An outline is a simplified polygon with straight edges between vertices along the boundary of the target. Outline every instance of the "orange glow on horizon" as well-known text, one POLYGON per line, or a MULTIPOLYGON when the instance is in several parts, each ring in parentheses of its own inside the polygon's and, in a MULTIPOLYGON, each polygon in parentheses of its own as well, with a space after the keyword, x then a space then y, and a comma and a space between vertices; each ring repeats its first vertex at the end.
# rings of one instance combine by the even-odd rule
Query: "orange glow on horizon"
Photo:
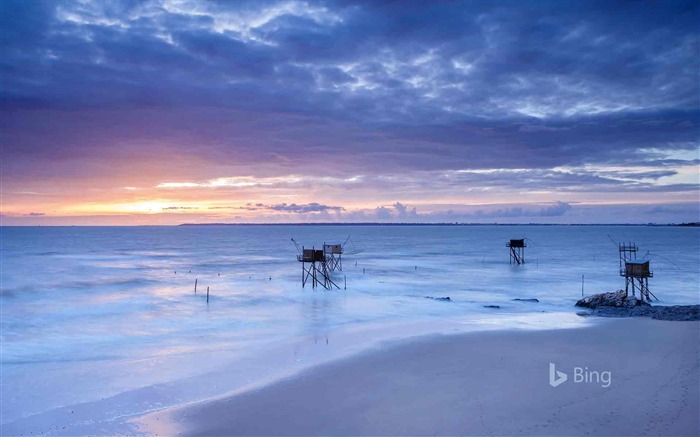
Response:
MULTIPOLYGON (((398 220, 419 220, 456 221, 450 214, 461 215, 478 221, 491 220, 490 211, 512 208, 540 208, 561 202, 582 207, 626 205, 653 205, 696 202, 696 191, 667 192, 660 198, 654 190, 625 192, 587 187, 558 188, 527 188, 527 170, 461 170, 450 173, 418 173, 399 175, 310 175, 291 173, 274 176, 228 176, 224 172, 209 178, 183 177, 169 177, 163 173, 163 166, 160 161, 151 175, 117 177, 113 175, 84 180, 33 180, 20 185, 3 183, 2 202, 3 222, 29 224, 48 222, 71 223, 71 218, 82 224, 99 223, 122 224, 172 224, 199 222, 284 222, 325 221, 352 222, 388 220, 384 207, 398 220), (489 183, 499 172, 504 174, 521 172, 526 183, 523 188, 498 182, 489 183), (470 173, 480 176, 459 184, 450 178, 470 173), (484 215, 471 215, 476 209, 485 211, 484 215)), ((682 166, 672 178, 675 184, 688 183, 689 179, 697 176, 698 166, 682 166)), ((560 171, 574 173, 579 170, 568 168, 560 171)), ((610 167, 599 171, 614 171, 619 169, 610 167)))

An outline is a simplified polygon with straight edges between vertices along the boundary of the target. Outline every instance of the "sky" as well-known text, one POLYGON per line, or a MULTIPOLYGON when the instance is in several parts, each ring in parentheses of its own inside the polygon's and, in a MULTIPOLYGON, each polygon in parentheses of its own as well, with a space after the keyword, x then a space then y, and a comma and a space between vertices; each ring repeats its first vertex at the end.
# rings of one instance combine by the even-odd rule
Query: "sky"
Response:
POLYGON ((700 4, 696 1, 359 1, 209 1, 205 0, 25 1, 1 0, 0 5, 0 220, 3 225, 125 225, 199 223, 377 222, 542 223, 674 223, 700 221, 700 4))

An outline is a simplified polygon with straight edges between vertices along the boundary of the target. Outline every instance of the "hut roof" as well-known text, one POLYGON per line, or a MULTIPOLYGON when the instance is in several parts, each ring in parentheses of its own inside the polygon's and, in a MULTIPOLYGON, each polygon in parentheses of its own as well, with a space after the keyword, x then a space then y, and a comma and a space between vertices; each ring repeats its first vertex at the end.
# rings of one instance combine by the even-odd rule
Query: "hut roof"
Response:
POLYGON ((650 262, 650 260, 638 260, 634 259, 636 260, 628 260, 627 259, 626 264, 629 264, 642 265, 650 262))

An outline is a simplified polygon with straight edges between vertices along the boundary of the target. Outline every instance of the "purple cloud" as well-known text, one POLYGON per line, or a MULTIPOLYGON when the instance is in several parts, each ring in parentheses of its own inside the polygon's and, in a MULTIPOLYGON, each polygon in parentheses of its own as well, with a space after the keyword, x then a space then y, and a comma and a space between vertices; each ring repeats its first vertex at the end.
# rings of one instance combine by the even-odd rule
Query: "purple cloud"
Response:
MULTIPOLYGON (((260 178, 304 174, 318 179, 295 184, 320 202, 253 206, 262 210, 296 213, 344 212, 334 199, 314 187, 332 185, 327 179, 363 176, 362 181, 334 194, 360 197, 369 205, 386 205, 365 213, 381 220, 412 220, 419 212, 386 199, 430 201, 447 193, 451 199, 480 190, 551 193, 549 200, 587 192, 619 199, 630 194, 663 193, 684 201, 700 191, 698 182, 678 169, 699 166, 700 111, 698 2, 586 2, 572 9, 566 2, 546 1, 529 4, 509 2, 173 2, 165 9, 160 1, 58 2, 0 1, 0 158, 3 192, 20 192, 34 183, 77 186, 85 180, 143 179, 143 187, 170 180, 208 180, 240 174, 260 178)), ((543 208, 541 217, 571 214, 571 210, 559 205, 543 208)), ((216 187, 218 193, 242 187, 216 187)), ((504 209, 503 214, 533 213, 504 209)))
POLYGON ((345 208, 338 206, 334 206, 324 205, 316 202, 312 202, 307 204, 286 203, 267 205, 261 203, 251 204, 246 204, 242 209, 253 211, 269 211, 301 214, 312 213, 335 212, 340 212, 345 210, 345 208))

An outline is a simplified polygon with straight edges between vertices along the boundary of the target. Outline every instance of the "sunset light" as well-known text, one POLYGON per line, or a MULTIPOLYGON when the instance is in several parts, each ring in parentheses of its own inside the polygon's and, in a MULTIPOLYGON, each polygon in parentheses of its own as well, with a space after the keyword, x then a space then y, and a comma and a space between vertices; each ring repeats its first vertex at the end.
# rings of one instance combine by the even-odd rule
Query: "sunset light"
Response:
POLYGON ((633 12, 621 3, 619 13, 639 16, 621 29, 614 15, 602 17, 593 7, 574 16, 563 3, 549 3, 546 12, 475 2, 455 16, 449 4, 417 4, 406 21, 392 21, 401 5, 282 1, 252 3, 157 0, 107 6, 104 2, 3 3, 2 150, 2 224, 176 224, 184 222, 397 222, 632 223, 697 221, 699 213, 698 36, 687 12, 668 25, 657 16, 675 13, 647 2, 633 12), (419 31, 410 27, 411 20, 430 16, 419 31), (557 214, 537 215, 545 208, 564 204, 557 214), (391 206, 397 203, 416 213, 409 216, 391 206), (524 215, 498 213, 518 207, 524 215), (544 26, 540 31, 526 24, 537 21, 544 26))
POLYGON ((700 0, 0 0, 0 436, 589 436, 700 436, 700 0))

